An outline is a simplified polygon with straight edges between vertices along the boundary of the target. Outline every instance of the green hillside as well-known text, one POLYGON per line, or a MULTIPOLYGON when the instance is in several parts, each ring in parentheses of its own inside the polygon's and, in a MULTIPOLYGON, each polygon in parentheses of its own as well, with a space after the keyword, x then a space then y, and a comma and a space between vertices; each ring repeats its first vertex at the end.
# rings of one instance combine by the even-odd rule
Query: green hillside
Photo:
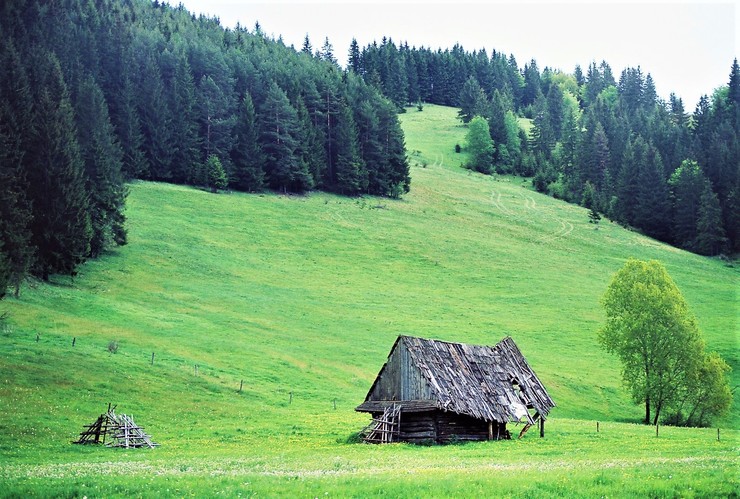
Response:
POLYGON ((498 492, 557 496, 576 490, 585 495, 600 495, 630 482, 624 492, 669 494, 690 484, 696 491, 737 490, 736 453, 740 410, 736 402, 717 443, 716 430, 665 429, 658 440, 651 428, 616 422, 637 423, 642 414, 621 389, 618 362, 597 347, 596 332, 604 318, 599 302, 610 278, 629 257, 661 260, 685 295, 712 350, 718 351, 733 367, 732 386, 740 384, 738 353, 737 269, 723 262, 680 251, 603 220, 596 231, 584 209, 533 192, 525 179, 483 176, 459 168, 464 156, 453 151, 466 132, 454 119, 457 110, 429 105, 401 115, 412 168, 412 191, 401 200, 340 197, 317 193, 305 196, 214 194, 185 187, 154 183, 134 183, 127 203, 130 244, 82 267, 78 277, 27 286, 19 300, 5 299, 0 306, 10 316, 0 338, 0 490, 47 495, 207 494, 222 486, 226 493, 338 495, 460 493, 471 496, 496 484, 498 492), (346 439, 369 421, 355 413, 399 333, 489 345, 511 334, 557 403, 546 438, 434 448, 395 445, 385 448, 347 444, 346 439), (110 403, 136 418, 162 446, 154 451, 130 452, 73 446, 68 443, 110 403), (535 467, 541 474, 525 487, 508 476, 535 467), (586 462, 602 464, 576 474, 573 469, 586 462), (594 420, 614 430, 596 435, 594 420), (116 341, 118 353, 107 350, 116 341))

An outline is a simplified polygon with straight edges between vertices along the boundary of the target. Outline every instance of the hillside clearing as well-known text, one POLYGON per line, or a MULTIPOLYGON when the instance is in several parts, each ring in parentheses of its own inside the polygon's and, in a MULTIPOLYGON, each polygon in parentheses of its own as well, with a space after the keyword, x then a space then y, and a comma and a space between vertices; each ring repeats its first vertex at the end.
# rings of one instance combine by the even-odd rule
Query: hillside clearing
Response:
POLYGON ((685 295, 712 350, 719 351, 734 368, 732 386, 740 383, 737 342, 737 269, 659 243, 605 221, 595 231, 584 209, 531 192, 527 179, 482 176, 461 169, 453 146, 464 136, 453 109, 429 106, 402 115, 412 166, 412 192, 403 199, 347 198, 317 193, 306 196, 213 194, 180 186, 143 182, 132 184, 127 210, 131 244, 85 265, 76 279, 56 278, 52 284, 32 283, 19 300, 7 299, 0 306, 11 318, 0 338, 0 490, 19 495, 211 495, 222 488, 225 494, 292 495, 475 495, 496 490, 502 495, 657 495, 730 493, 737 490, 738 404, 722 425, 722 439, 717 443, 716 430, 662 428, 658 439, 650 426, 610 423, 616 431, 595 434, 593 421, 640 421, 641 408, 632 404, 620 386, 618 362, 597 347, 596 332, 604 317, 598 301, 610 278, 629 256, 661 260, 685 295), (356 412, 398 334, 489 345, 511 334, 556 402, 544 441, 531 434, 519 441, 425 448, 401 445, 378 447, 344 443, 368 421, 356 412), (69 442, 110 403, 133 416, 162 447, 148 453, 72 446, 69 442), (539 470, 539 476, 526 486, 505 467, 539 470), (118 354, 108 353, 107 344, 118 341, 118 354), (593 465, 574 471, 569 462, 593 465))

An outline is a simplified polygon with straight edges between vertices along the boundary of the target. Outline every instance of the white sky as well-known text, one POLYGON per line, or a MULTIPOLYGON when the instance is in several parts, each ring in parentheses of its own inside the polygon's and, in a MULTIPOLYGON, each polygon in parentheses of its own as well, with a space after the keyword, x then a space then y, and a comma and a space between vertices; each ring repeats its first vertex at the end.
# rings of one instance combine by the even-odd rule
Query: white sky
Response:
MULTIPOLYGON (((655 0, 646 4, 635 0, 617 2, 600 0, 587 2, 489 0, 421 2, 417 0, 377 1, 278 0, 258 2, 239 0, 181 0, 190 12, 219 16, 222 26, 234 27, 238 21, 251 31, 258 20, 264 32, 300 49, 307 33, 315 50, 321 47, 327 35, 334 48, 334 53, 344 67, 351 39, 355 36, 361 48, 386 36, 398 44, 406 40, 412 46, 446 49, 459 42, 468 52, 485 48, 490 56, 492 50, 514 55, 520 67, 534 57, 541 71, 545 66, 571 73, 579 63, 585 73, 590 62, 607 60, 617 80, 624 67, 641 67, 643 73, 652 73, 659 96, 666 99, 671 91, 682 97, 687 112, 692 112, 700 96, 728 83, 732 61, 739 54, 737 28, 740 23, 740 8, 736 1, 673 1, 655 0)), ((169 0, 174 6, 181 1, 169 0)))

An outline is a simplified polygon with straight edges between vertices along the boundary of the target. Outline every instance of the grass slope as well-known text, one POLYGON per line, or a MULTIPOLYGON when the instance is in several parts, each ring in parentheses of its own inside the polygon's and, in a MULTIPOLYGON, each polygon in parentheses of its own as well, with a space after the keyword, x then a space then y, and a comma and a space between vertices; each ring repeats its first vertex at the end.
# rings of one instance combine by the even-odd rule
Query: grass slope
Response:
POLYGON ((496 494, 517 496, 726 494, 737 490, 737 404, 723 425, 721 442, 713 430, 665 428, 656 439, 654 429, 632 424, 642 415, 620 389, 618 362, 598 349, 594 336, 604 317, 598 302, 609 280, 628 257, 661 259, 685 294, 712 349, 720 352, 734 367, 733 386, 738 384, 736 269, 661 244, 604 221, 596 231, 583 209, 532 192, 521 179, 483 176, 459 169, 463 156, 454 153, 454 143, 462 143, 465 129, 456 125, 454 109, 428 105, 401 115, 412 163, 413 191, 399 201, 373 198, 351 199, 316 193, 308 196, 216 195, 183 187, 152 183, 132 184, 128 207, 131 244, 83 267, 77 279, 37 285, 0 305, 12 316, 0 339, 0 495, 214 495, 382 495, 435 496, 496 494), (488 345, 512 334, 557 403, 544 441, 531 434, 519 441, 428 448, 400 445, 381 447, 346 444, 347 437, 368 421, 352 409, 361 402, 398 333, 488 345), (68 444, 111 401, 145 427, 162 446, 154 451, 130 452, 68 444), (107 352, 109 341, 119 342, 117 354, 107 352), (536 479, 511 478, 535 470, 536 479), (602 421, 602 433, 595 433, 595 420, 602 421))

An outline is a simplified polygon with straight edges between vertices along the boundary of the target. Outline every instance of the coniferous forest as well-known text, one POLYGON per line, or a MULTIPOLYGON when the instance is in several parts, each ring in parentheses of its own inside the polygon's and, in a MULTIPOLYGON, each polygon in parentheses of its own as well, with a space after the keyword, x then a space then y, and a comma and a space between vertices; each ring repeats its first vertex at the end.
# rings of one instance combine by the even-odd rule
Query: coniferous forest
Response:
POLYGON ((0 141, 0 291, 14 286, 16 293, 28 273, 46 280, 53 274, 73 274, 83 260, 99 255, 107 246, 126 244, 124 209, 127 179, 144 179, 190 184, 216 190, 226 188, 251 192, 266 189, 298 193, 316 188, 348 195, 368 194, 396 197, 409 190, 409 171, 396 106, 358 76, 341 70, 328 43, 319 53, 298 52, 264 36, 257 25, 254 30, 221 28, 218 18, 195 17, 183 8, 146 0, 66 0, 51 2, 36 0, 12 0, 0 6, 0 141))
POLYGON ((691 113, 679 97, 659 100, 651 74, 629 67, 616 78, 606 61, 569 74, 547 68, 540 71, 534 59, 520 68, 514 58, 498 52, 414 48, 385 39, 362 48, 354 40, 349 48, 347 69, 340 68, 329 40, 316 49, 307 38, 298 50, 266 36, 259 27, 224 29, 218 19, 191 15, 184 7, 143 0, 9 0, 0 7, 0 295, 10 286, 17 293, 28 274, 47 280, 52 274, 73 274, 80 263, 126 241, 124 209, 129 179, 143 179, 189 184, 212 190, 303 192, 316 189, 348 195, 400 196, 411 188, 403 134, 396 114, 410 104, 433 103, 460 107, 460 118, 466 123, 479 116, 487 120, 493 145, 491 171, 532 177, 535 189, 587 207, 655 238, 706 255, 738 252, 740 244, 740 68, 732 63, 728 85, 704 96, 691 113), (526 134, 517 123, 520 116, 532 119, 533 130, 526 134))
POLYGON ((460 107, 460 118, 467 123, 477 116, 487 118, 495 151, 491 171, 532 177, 535 189, 584 206, 655 238, 707 256, 740 251, 740 71, 737 60, 728 63, 729 83, 700 99, 692 111, 673 93, 667 102, 658 98, 652 76, 638 68, 625 68, 617 78, 607 62, 593 63, 584 71, 578 65, 571 74, 545 67, 541 72, 534 59, 520 69, 514 57, 494 51, 489 57, 485 50, 466 52, 460 45, 446 51, 397 45, 385 38, 381 44, 373 43, 362 49, 354 41, 349 50, 348 69, 363 76, 367 82, 382 90, 399 108, 407 104, 427 102, 460 107), (533 127, 529 135, 517 127, 517 116, 532 119, 533 127))

